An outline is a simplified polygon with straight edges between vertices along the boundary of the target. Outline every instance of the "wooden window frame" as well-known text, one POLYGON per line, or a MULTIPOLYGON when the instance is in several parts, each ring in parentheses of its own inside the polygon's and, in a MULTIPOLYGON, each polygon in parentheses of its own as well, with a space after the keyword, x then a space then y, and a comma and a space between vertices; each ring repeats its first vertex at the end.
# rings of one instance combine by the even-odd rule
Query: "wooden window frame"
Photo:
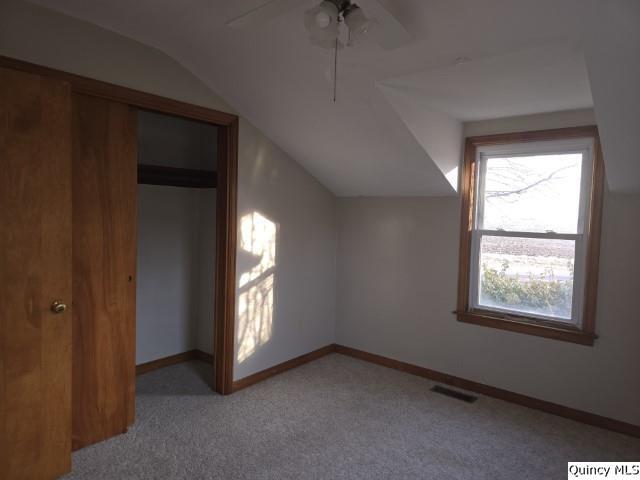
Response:
POLYGON ((461 177, 461 232, 460 236, 458 298, 456 314, 458 321, 585 345, 592 346, 597 336, 595 332, 595 324, 603 197, 604 187, 604 168, 598 130, 596 126, 586 126, 557 129, 479 136, 466 138, 461 177), (471 307, 470 301, 472 242, 475 202, 475 188, 477 180, 477 150, 482 147, 534 142, 566 140, 580 138, 593 138, 593 153, 590 184, 588 193, 589 199, 588 218, 585 218, 584 229, 586 252, 585 256, 582 316, 580 327, 551 321, 542 320, 523 315, 505 314, 499 312, 471 307))

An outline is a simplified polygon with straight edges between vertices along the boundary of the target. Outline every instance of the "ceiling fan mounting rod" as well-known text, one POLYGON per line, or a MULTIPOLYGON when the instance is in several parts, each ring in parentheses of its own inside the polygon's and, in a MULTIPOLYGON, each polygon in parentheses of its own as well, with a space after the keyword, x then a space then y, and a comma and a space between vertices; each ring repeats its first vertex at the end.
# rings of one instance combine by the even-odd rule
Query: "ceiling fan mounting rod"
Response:
POLYGON ((326 0, 334 4, 338 10, 339 13, 342 14, 348 10, 348 9, 351 5, 352 4, 350 0, 326 0))

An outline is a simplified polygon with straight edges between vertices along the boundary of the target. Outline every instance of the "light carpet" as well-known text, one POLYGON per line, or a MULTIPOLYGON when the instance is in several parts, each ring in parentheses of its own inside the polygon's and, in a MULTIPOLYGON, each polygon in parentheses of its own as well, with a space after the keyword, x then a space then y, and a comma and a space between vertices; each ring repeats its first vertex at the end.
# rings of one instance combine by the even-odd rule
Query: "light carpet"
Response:
POLYGON ((73 457, 73 472, 64 479, 275 479, 435 479, 440 480, 567 479, 567 461, 640 461, 640 440, 607 431, 486 397, 470 404, 429 391, 434 382, 337 354, 332 354, 226 397, 213 394, 207 385, 212 367, 196 361, 173 366, 137 377, 136 423, 127 433, 76 452, 73 457))

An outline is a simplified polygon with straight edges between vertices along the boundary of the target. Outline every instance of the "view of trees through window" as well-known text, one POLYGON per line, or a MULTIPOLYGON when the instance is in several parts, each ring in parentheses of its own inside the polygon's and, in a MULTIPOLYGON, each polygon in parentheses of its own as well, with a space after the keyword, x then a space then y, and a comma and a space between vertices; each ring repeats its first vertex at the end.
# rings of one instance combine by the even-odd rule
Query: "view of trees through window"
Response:
POLYGON ((567 320, 572 319, 572 306, 576 242, 579 232, 579 220, 582 153, 485 158, 483 187, 479 193, 481 205, 478 222, 480 234, 479 244, 478 301, 480 306, 567 320))
POLYGON ((545 240, 524 238, 494 237, 485 236, 482 241, 481 252, 480 305, 503 308, 540 315, 570 319, 573 293, 574 242, 565 240, 545 240))

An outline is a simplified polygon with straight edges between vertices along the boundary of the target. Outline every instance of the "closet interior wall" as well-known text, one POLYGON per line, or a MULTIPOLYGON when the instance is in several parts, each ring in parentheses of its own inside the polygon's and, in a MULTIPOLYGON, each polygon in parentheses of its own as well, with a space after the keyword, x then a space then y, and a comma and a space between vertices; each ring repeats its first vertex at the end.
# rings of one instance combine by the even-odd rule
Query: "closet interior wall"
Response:
MULTIPOLYGON (((139 175, 138 196, 137 284, 136 319, 136 365, 194 350, 212 354, 214 339, 214 295, 216 223, 216 189, 209 187, 144 184, 139 175)), ((152 112, 138 111, 138 165, 188 170, 190 175, 196 176, 195 171, 203 172, 201 178, 216 171, 217 155, 217 126, 152 112)), ((171 176, 180 170, 165 174, 171 183, 171 176)))

